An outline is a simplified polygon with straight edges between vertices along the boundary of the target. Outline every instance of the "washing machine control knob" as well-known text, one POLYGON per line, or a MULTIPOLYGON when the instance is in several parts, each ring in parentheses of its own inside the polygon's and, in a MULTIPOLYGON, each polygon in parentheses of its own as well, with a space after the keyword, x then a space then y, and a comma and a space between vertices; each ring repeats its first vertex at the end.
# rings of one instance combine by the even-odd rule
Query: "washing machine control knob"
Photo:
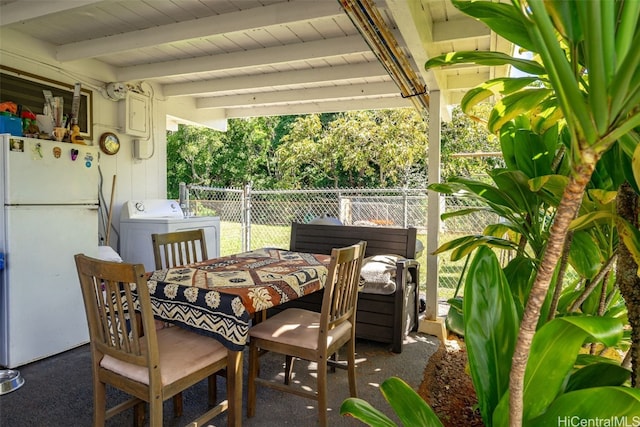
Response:
POLYGON ((145 210, 144 205, 142 202, 137 202, 135 205, 136 210, 140 212, 143 212, 145 210))

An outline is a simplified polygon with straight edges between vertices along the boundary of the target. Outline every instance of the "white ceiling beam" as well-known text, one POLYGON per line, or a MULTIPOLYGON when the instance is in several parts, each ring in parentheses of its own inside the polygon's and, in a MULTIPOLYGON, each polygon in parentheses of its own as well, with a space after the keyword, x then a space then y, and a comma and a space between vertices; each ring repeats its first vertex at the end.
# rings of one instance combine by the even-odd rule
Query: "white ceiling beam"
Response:
POLYGON ((374 97, 388 95, 399 95, 399 88, 392 82, 377 83, 356 85, 345 85, 281 91, 264 92, 203 98, 196 99, 196 108, 229 108, 241 106, 257 106, 271 104, 280 104, 293 102, 316 101, 324 101, 337 100, 343 98, 361 98, 374 97))
POLYGON ((257 117, 264 116, 293 115, 364 110, 372 110, 398 108, 408 108, 414 106, 407 98, 395 97, 372 99, 360 99, 298 104, 291 104, 280 106, 270 106, 226 109, 226 118, 257 117))
POLYGON ((324 57, 332 57, 362 53, 369 53, 370 49, 359 35, 354 35, 291 45, 281 46, 210 56, 148 64, 121 68, 117 72, 118 80, 123 81, 144 80, 149 79, 235 69, 242 68, 259 67, 263 68, 272 64, 281 64, 304 61, 324 57))
POLYGON ((28 2, 22 1, 11 2, 2 5, 2 13, 0 13, 0 26, 8 25, 10 24, 40 17, 77 8, 102 1, 103 0, 67 0, 63 1, 49 0, 32 0, 28 2))
POLYGON ((421 7, 421 2, 417 1, 393 0, 387 0, 390 10, 410 53, 417 65, 417 70, 427 85, 428 90, 437 90, 441 85, 436 72, 424 70, 424 64, 430 57, 431 53, 426 49, 433 44, 433 23, 431 17, 428 13, 428 9, 421 7))
POLYGON ((290 3, 286 2, 267 6, 171 24, 90 40, 86 40, 59 46, 56 52, 56 59, 62 62, 92 57, 92 58, 180 41, 209 37, 220 34, 246 31, 251 29, 290 24, 296 22, 326 17, 343 16, 339 4, 330 2, 305 2, 304 7, 295 7, 290 3))
POLYGON ((264 74, 259 76, 253 75, 215 79, 204 81, 184 83, 167 84, 163 86, 163 96, 170 97, 209 94, 239 90, 247 90, 295 85, 299 84, 328 83, 355 79, 379 77, 390 78, 380 63, 376 62, 322 68, 281 72, 264 74))
POLYGON ((491 34, 491 30, 486 25, 479 21, 463 15, 462 17, 447 21, 434 23, 433 30, 433 42, 437 43, 452 42, 458 40, 472 39, 489 38, 491 34))

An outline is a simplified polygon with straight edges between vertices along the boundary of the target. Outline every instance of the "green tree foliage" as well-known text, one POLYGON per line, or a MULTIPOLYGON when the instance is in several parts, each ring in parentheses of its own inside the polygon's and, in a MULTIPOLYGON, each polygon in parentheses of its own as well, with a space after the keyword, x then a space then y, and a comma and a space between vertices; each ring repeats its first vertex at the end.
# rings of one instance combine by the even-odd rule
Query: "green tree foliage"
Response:
POLYGON ((279 167, 281 188, 293 188, 299 186, 301 182, 317 182, 330 179, 329 175, 333 173, 335 168, 332 164, 333 156, 330 148, 324 139, 323 125, 319 115, 314 114, 300 117, 292 123, 287 134, 282 137, 282 143, 275 152, 279 167))
POLYGON ((330 120, 322 120, 324 115, 310 115, 299 118, 292 126, 289 134, 283 137, 282 144, 277 151, 284 182, 288 188, 319 187, 327 186, 365 187, 409 185, 412 177, 423 177, 413 180, 425 185, 427 150, 427 124, 413 109, 398 109, 394 110, 360 111, 337 114, 330 120))
MULTIPOLYGON (((417 187, 427 185, 428 135, 427 123, 413 108, 295 116, 269 117, 229 120, 227 132, 182 125, 178 131, 169 133, 167 138, 168 184, 168 197, 177 197, 179 182, 216 187, 240 187, 250 182, 258 188, 361 187, 367 188, 400 186, 417 187)), ((497 142, 488 137, 486 130, 469 119, 458 110, 454 110, 453 121, 443 125, 442 140, 443 175, 477 175, 496 162, 483 158, 453 159, 450 154, 463 152, 498 151, 497 142)))
POLYGON ((169 132, 167 136, 167 174, 168 196, 174 198, 178 197, 178 183, 183 182, 201 185, 212 185, 212 176, 217 176, 220 172, 220 164, 214 153, 219 153, 223 148, 222 134, 213 132, 206 128, 181 125, 177 132, 169 132))
POLYGON ((274 151, 278 141, 278 134, 287 129, 288 118, 262 117, 257 118, 229 120, 227 132, 221 132, 202 127, 190 126, 180 126, 178 131, 169 133, 167 137, 167 174, 168 196, 176 199, 180 181, 189 184, 217 187, 240 187, 251 181, 262 188, 270 188, 277 180, 274 159, 274 151))
MULTIPOLYGON (((478 178, 478 175, 486 175, 487 170, 504 167, 504 161, 502 157, 492 156, 454 156, 463 153, 475 153, 500 152, 500 144, 498 138, 488 132, 484 124, 470 119, 457 105, 452 112, 452 120, 442 124, 441 135, 442 144, 441 151, 441 176, 443 183, 455 176, 478 178)), ((489 104, 478 107, 482 110, 477 114, 488 116, 489 104)))

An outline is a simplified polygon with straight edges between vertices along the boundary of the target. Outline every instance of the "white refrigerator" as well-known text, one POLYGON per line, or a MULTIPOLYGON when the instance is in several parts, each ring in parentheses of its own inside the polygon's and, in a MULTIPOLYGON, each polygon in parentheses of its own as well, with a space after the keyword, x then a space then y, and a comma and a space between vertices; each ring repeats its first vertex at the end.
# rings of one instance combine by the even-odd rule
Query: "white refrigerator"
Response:
POLYGON ((0 367, 13 368, 62 352, 88 342, 88 331, 81 291, 77 276, 73 254, 81 253, 96 257, 98 250, 98 194, 99 188, 98 151, 92 146, 27 138, 0 134, 0 198, 2 205, 0 212, 0 253, 4 253, 4 267, 0 274, 0 367))

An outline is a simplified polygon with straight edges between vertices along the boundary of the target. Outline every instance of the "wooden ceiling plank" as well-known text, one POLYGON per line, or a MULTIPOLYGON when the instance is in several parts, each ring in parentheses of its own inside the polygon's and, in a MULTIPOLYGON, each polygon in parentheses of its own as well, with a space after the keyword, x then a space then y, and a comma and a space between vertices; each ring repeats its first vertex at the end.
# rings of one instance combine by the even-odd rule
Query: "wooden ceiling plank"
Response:
POLYGON ((483 38, 489 38, 491 33, 490 29, 483 23, 475 19, 464 17, 454 19, 444 22, 435 22, 433 26, 433 42, 451 42, 455 43, 457 40, 483 38))
POLYGON ((0 15, 0 25, 3 26, 18 22, 29 20, 56 13, 63 12, 100 2, 101 0, 68 0, 64 1, 46 0, 31 0, 28 7, 22 2, 13 2, 2 6, 2 12, 0 15))
POLYGON ((490 79, 489 71, 489 67, 479 67, 477 73, 469 74, 456 75, 452 76, 451 75, 447 76, 449 90, 465 89, 469 89, 481 84, 485 82, 490 79))
POLYGON ((246 31, 254 29, 324 17, 329 17, 342 13, 336 4, 325 2, 305 2, 305 7, 293 7, 288 3, 278 3, 273 5, 203 18, 114 35, 98 39, 84 40, 59 46, 56 52, 56 59, 62 62, 87 58, 93 58, 128 50, 185 40, 221 34, 246 31))

